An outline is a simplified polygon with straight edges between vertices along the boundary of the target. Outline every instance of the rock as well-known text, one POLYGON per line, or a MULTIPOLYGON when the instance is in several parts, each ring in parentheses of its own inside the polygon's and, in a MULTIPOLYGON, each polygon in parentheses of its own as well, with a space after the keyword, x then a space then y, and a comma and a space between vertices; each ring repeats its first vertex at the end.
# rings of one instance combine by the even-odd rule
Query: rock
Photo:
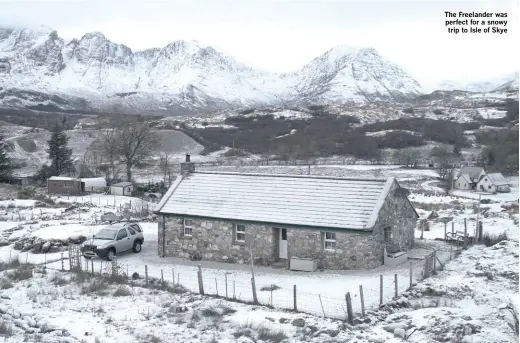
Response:
POLYGON ((0 240, 0 247, 7 246, 9 245, 9 242, 6 240, 0 240))
POLYGON ((283 324, 289 322, 289 319, 285 318, 284 319, 283 317, 279 319, 279 322, 283 324))
POLYGON ((49 333, 54 331, 56 330, 47 323, 45 323, 41 325, 40 330, 41 333, 49 333))
POLYGON ((51 247, 51 243, 49 242, 45 242, 41 247, 41 252, 44 253, 48 253, 51 247))
POLYGON ((327 329, 325 332, 332 337, 336 337, 339 333, 339 330, 335 329, 327 329))
POLYGON ((64 330, 63 329, 62 334, 64 337, 69 337, 70 336, 70 332, 69 334, 68 330, 64 330))
POLYGON ((132 279, 134 280, 138 280, 140 278, 139 273, 135 272, 132 274, 132 279))
POLYGON ((39 253, 42 247, 42 243, 41 242, 37 242, 32 245, 31 251, 34 253, 39 253))
POLYGON ((314 325, 308 325, 307 327, 310 331, 311 332, 313 333, 318 331, 319 330, 318 327, 317 327, 314 325))
POLYGON ((397 327, 398 329, 398 324, 394 323, 391 324, 383 326, 383 329, 388 332, 391 333, 393 333, 394 332, 397 327))
POLYGON ((305 325, 305 320, 302 318, 296 318, 294 319, 293 319, 291 323, 293 326, 300 327, 304 327, 305 325))
POLYGON ((398 338, 404 339, 406 337, 406 333, 404 329, 398 328, 396 328, 393 333, 395 337, 400 337, 398 338))
POLYGON ((386 339, 377 337, 371 337, 373 338, 368 338, 368 341, 374 343, 385 343, 386 341, 386 339))
POLYGON ((265 317, 265 319, 271 321, 271 322, 275 322, 275 319, 271 317, 265 317))
POLYGON ((60 252, 61 250, 61 248, 57 246, 51 246, 48 251, 47 253, 53 253, 60 252))

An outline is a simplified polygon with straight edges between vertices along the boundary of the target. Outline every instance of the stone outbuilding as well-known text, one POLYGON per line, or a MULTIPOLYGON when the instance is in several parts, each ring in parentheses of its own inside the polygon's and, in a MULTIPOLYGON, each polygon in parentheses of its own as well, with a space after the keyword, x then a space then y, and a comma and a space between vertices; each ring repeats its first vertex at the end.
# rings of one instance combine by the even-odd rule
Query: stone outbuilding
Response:
POLYGON ((159 215, 158 250, 159 257, 172 256, 196 260, 200 259, 234 263, 248 263, 252 255, 256 264, 269 265, 276 263, 287 263, 292 258, 310 259, 316 262, 319 268, 334 269, 355 269, 372 268, 383 264, 385 247, 388 253, 406 250, 414 245, 414 232, 418 215, 407 197, 408 193, 395 179, 377 180, 308 176, 206 172, 196 172, 193 163, 188 162, 181 165, 181 174, 160 201, 154 212, 159 215))
POLYGON ((78 179, 72 177, 58 176, 51 176, 47 181, 47 190, 48 194, 71 195, 80 195, 84 190, 84 184, 78 179))

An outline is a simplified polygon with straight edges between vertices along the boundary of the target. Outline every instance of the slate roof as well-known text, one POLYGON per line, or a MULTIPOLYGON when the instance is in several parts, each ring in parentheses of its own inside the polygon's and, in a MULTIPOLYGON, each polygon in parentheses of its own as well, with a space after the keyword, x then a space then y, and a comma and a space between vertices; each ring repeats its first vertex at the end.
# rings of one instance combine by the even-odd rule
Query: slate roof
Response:
POLYGON ((460 174, 468 174, 474 182, 478 182, 479 180, 479 175, 483 170, 483 168, 481 167, 476 167, 466 166, 461 168, 460 174))
POLYGON ((508 183, 507 181, 501 173, 491 173, 486 175, 492 183, 493 184, 496 186, 504 185, 508 185, 508 183))
POLYGON ((371 230, 375 224, 379 212, 395 180, 391 178, 384 180, 369 180, 306 176, 235 173, 195 172, 178 178, 161 200, 156 207, 155 212, 161 214, 183 215, 198 217, 310 227, 364 230, 371 230))

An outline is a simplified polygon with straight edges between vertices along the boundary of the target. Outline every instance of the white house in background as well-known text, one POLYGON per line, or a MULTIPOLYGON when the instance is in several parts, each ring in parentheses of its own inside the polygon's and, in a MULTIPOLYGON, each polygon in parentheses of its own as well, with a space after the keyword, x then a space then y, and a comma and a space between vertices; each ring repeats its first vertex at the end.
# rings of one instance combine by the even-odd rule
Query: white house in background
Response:
POLYGON ((115 184, 111 185, 111 194, 116 195, 129 196, 132 194, 133 190, 133 184, 130 182, 122 182, 115 184))
POLYGON ((84 191, 91 192, 98 192, 105 191, 107 187, 107 184, 105 178, 100 177, 96 177, 94 178, 82 178, 80 179, 83 184, 84 182, 84 191))
POLYGON ((468 190, 472 189, 472 185, 473 183, 469 175, 467 174, 462 174, 455 180, 454 185, 454 189, 468 190))
POLYGON ((491 173, 483 176, 477 184, 477 190, 479 191, 492 193, 499 192, 510 192, 510 188, 509 184, 501 173, 491 173))

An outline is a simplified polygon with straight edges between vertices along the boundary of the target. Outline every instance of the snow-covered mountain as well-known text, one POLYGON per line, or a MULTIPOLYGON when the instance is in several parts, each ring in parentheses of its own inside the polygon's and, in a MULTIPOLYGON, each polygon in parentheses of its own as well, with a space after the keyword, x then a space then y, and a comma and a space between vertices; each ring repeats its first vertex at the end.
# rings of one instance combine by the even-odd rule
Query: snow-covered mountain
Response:
POLYGON ((506 82, 495 89, 494 88, 493 92, 502 92, 519 91, 519 76, 517 72, 516 75, 511 81, 506 82))
POLYGON ((194 41, 176 41, 162 48, 133 52, 129 47, 112 42, 99 32, 87 33, 83 37, 66 42, 52 29, 43 27, 35 29, 16 29, 0 28, 0 104, 22 107, 91 110, 133 110, 189 112, 263 105, 289 104, 361 103, 379 101, 397 101, 414 97, 422 92, 420 85, 399 67, 383 58, 373 48, 356 48, 338 47, 330 50, 303 67, 300 71, 289 74, 276 74, 255 70, 209 47, 194 41))
POLYGON ((433 85, 427 88, 432 90, 460 90, 472 92, 488 92, 492 91, 501 86, 513 80, 518 77, 518 72, 514 72, 490 79, 482 79, 470 78, 468 77, 455 81, 454 80, 444 81, 438 84, 433 85))

